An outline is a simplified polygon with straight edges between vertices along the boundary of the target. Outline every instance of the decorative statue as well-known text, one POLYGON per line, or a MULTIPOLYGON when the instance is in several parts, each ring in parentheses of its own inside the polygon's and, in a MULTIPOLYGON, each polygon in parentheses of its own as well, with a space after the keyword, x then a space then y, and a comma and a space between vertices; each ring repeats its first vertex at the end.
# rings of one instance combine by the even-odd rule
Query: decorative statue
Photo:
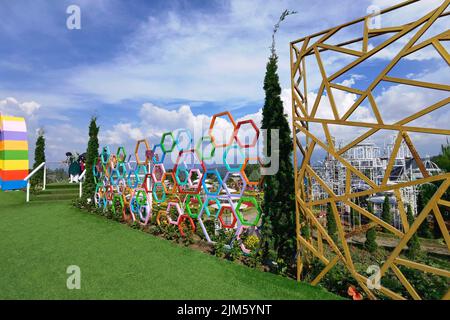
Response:
POLYGON ((72 152, 67 152, 66 155, 67 158, 65 162, 69 165, 69 169, 68 172, 70 176, 70 180, 69 183, 74 183, 72 182, 78 183, 79 181, 79 177, 82 171, 81 172, 80 160, 80 156, 76 156, 71 153, 72 152))

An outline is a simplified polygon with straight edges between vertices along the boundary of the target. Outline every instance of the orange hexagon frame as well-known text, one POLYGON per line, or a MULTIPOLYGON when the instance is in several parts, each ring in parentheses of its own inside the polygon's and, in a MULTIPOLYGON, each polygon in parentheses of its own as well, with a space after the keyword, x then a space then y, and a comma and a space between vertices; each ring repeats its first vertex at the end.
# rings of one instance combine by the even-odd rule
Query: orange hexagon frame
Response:
POLYGON ((141 161, 141 160, 139 157, 139 148, 142 143, 145 144, 146 151, 146 155, 148 150, 151 150, 149 146, 148 141, 145 139, 141 139, 143 140, 138 140, 136 146, 135 150, 135 154, 137 165, 147 165, 149 161, 148 157, 146 156, 145 161, 141 161))
POLYGON ((209 136, 211 137, 211 141, 214 147, 217 148, 226 147, 232 144, 232 143, 235 138, 236 124, 230 112, 226 111, 213 115, 210 125, 209 132, 209 136), (216 139, 214 136, 212 132, 214 128, 215 122, 218 117, 222 117, 223 116, 227 116, 231 122, 233 126, 233 132, 228 142, 229 143, 222 144, 218 144, 216 143, 216 139))
POLYGON ((261 157, 247 157, 245 160, 243 165, 241 169, 242 176, 243 176, 246 183, 251 186, 260 186, 262 183, 264 179, 263 175, 258 181, 252 181, 248 179, 246 172, 245 174, 245 169, 249 162, 250 161, 258 161, 258 162, 262 167, 262 162, 260 158, 261 157))

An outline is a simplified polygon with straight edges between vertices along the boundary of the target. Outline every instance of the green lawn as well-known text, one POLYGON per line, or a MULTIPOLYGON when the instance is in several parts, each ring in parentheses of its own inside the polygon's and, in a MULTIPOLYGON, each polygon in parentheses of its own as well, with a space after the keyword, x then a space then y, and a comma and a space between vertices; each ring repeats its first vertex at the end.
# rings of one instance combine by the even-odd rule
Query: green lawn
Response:
POLYGON ((7 299, 334 299, 338 297, 320 288, 313 287, 271 274, 258 271, 180 246, 104 218, 85 213, 71 206, 68 202, 36 203, 24 204, 25 196, 23 192, 0 192, 0 299, 7 299), (70 265, 78 265, 81 269, 81 290, 67 290, 66 285, 66 268, 70 265))

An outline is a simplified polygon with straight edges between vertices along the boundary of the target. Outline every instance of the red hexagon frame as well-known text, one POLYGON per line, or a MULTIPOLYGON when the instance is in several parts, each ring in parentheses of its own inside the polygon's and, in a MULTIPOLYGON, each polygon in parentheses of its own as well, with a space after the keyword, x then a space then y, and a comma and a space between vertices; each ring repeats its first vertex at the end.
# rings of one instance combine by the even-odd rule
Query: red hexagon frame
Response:
POLYGON ((219 214, 219 220, 222 225, 223 228, 228 229, 232 229, 236 226, 237 220, 235 212, 233 206, 227 205, 222 205, 219 214), (230 211, 231 211, 233 219, 231 224, 226 224, 223 219, 222 216, 224 212, 226 209, 230 211))
POLYGON ((142 187, 146 192, 147 194, 152 192, 153 188, 154 181, 152 173, 147 173, 144 178, 143 180, 142 187), (148 188, 148 184, 147 182, 149 178, 151 179, 150 182, 150 188, 148 188))
POLYGON ((257 143, 259 138, 260 133, 259 129, 251 118, 247 120, 239 121, 234 132, 234 136, 236 141, 241 148, 250 148, 256 146, 257 143), (250 124, 253 128, 255 131, 255 136, 251 144, 243 144, 239 139, 238 133, 242 125, 244 125, 245 124, 250 124))
POLYGON ((192 232, 195 233, 196 228, 195 224, 193 220, 189 215, 184 214, 180 216, 178 220, 178 224, 177 225, 181 236, 184 237, 186 236, 184 230, 182 226, 182 222, 184 222, 184 220, 188 219, 189 222, 192 229, 192 232))

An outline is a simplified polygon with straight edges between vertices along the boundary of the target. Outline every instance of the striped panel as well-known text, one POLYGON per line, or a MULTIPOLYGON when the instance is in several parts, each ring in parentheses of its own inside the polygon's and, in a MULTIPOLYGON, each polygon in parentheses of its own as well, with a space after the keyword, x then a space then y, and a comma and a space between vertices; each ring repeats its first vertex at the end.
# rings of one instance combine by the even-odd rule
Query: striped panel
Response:
POLYGON ((27 134, 26 132, 8 131, 0 131, 0 140, 6 140, 23 141, 27 140, 27 134))
POLYGON ((27 160, 1 160, 0 158, 0 168, 5 171, 12 170, 28 170, 29 168, 29 161, 27 160))
POLYGON ((28 151, 26 150, 0 150, 0 159, 5 160, 28 160, 28 151))
POLYGON ((18 180, 22 180, 26 178, 28 174, 28 170, 0 170, 0 179, 4 181, 11 181, 18 180))
POLYGON ((28 142, 26 141, 19 141, 7 140, 3 140, 5 141, 0 141, 0 151, 5 150, 28 150, 28 142))
POLYGON ((0 189, 4 191, 11 190, 15 190, 25 188, 27 184, 27 182, 22 180, 12 181, 1 181, 0 179, 0 189))
POLYGON ((3 125, 2 126, 2 130, 7 131, 8 131, 27 132, 26 125, 25 121, 12 121, 4 120, 4 118, 2 118, 3 125))
POLYGON ((28 157, 28 152, 27 131, 25 119, 20 117, 0 116, 0 190, 12 190, 24 188, 26 187, 27 182, 22 180, 28 175, 29 164, 28 157))
POLYGON ((0 118, 6 121, 19 121, 17 122, 23 121, 21 122, 25 121, 23 117, 6 116, 4 116, 0 115, 0 118))

